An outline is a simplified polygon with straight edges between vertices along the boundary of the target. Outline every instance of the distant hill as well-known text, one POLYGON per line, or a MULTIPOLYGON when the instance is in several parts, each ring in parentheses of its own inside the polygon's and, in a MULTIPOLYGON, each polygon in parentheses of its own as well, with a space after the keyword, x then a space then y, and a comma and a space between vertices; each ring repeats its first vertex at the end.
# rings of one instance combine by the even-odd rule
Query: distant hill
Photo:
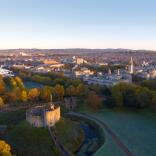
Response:
POLYGON ((123 49, 110 49, 112 48, 108 49, 84 49, 78 48, 76 49, 10 49, 0 50, 1 55, 2 54, 11 53, 18 53, 22 52, 27 53, 44 53, 59 54, 80 54, 95 53, 102 53, 115 52, 120 53, 121 51, 121 53, 125 52, 123 53, 139 52, 145 52, 143 53, 149 52, 147 53, 151 52, 153 52, 151 53, 156 52, 156 51, 148 50, 139 50, 123 49))

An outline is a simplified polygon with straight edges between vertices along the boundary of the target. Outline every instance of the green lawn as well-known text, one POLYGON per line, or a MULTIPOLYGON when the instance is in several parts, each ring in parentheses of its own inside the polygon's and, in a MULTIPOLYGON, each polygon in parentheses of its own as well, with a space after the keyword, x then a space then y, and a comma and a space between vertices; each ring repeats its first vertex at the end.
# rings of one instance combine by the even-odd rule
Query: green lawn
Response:
POLYGON ((0 112, 0 124, 2 125, 6 125, 10 126, 11 125, 15 125, 24 120, 25 120, 26 116, 25 118, 25 111, 21 110, 23 111, 6 112, 0 112))
POLYGON ((36 128, 31 126, 26 122, 25 121, 19 124, 9 132, 6 138, 7 138, 8 142, 10 142, 10 143, 14 150, 14 153, 19 156, 57 156, 58 154, 57 150, 56 150, 51 138, 47 129, 43 128, 36 128))
MULTIPOLYGON (((134 111, 134 110, 129 111, 123 110, 125 111, 113 110, 115 111, 106 109, 96 113, 92 113, 92 115, 94 115, 98 118, 106 123, 115 133, 123 142, 129 149, 133 154, 135 156, 155 156, 156 154, 156 147, 155 149, 156 141, 156 114, 143 110, 134 111)), ((105 145, 101 147, 101 149, 94 155, 97 156, 102 156, 100 155, 109 156, 122 156, 123 154, 121 151, 114 142, 110 136, 106 133, 106 141, 105 145)))
POLYGON ((3 125, 7 125, 8 127, 7 131, 6 131, 5 135, 0 135, 0 139, 5 140, 10 144, 13 150, 13 153, 18 156, 56 156, 58 155, 58 151, 57 151, 53 142, 47 129, 43 128, 36 128, 28 124, 25 120, 25 111, 21 110, 23 111, 7 112, 0 112, 0 124, 3 125))
POLYGON ((57 134, 58 135, 60 140, 65 147, 70 151, 74 153, 80 146, 84 138, 84 134, 82 130, 79 125, 79 123, 71 120, 67 118, 63 118, 63 116, 60 121, 57 123, 56 123, 55 127, 57 134))

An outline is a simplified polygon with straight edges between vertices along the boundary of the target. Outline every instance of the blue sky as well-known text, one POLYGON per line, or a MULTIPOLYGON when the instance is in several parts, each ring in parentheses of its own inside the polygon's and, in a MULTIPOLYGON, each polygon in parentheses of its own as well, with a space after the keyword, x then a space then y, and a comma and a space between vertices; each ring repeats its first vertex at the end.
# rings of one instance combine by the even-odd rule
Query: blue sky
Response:
POLYGON ((156 0, 0 0, 0 49, 11 48, 121 48, 144 49, 149 49, 156 50, 156 0))

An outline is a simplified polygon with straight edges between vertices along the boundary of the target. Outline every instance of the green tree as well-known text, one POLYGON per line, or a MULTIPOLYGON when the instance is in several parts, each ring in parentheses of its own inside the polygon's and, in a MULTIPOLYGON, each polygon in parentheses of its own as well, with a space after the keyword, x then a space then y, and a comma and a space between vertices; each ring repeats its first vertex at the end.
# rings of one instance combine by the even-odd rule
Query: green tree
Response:
POLYGON ((152 101, 152 94, 149 89, 141 87, 137 87, 139 88, 136 90, 136 95, 138 103, 140 107, 146 107, 150 105, 152 101))
POLYGON ((87 103, 89 107, 91 110, 96 111, 99 109, 100 109, 100 108, 102 105, 101 98, 95 93, 97 92, 91 91, 88 96, 87 101, 87 103))
POLYGON ((156 112, 156 95, 152 98, 151 109, 152 111, 156 112))
POLYGON ((111 88, 112 97, 114 101, 116 106, 123 106, 124 101, 123 96, 123 94, 121 88, 123 86, 117 85, 115 85, 115 86, 111 88))

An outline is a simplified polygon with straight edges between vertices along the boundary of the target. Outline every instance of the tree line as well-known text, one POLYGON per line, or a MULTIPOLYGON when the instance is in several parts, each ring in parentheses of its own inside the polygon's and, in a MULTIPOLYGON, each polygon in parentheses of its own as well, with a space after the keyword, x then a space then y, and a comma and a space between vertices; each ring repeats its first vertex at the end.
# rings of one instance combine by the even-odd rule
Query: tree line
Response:
MULTIPOLYGON (((80 98, 84 98, 89 96, 94 99, 94 98, 98 98, 96 94, 92 92, 91 91, 92 96, 90 96, 89 88, 85 84, 81 83, 75 83, 75 85, 71 84, 65 88, 64 86, 58 83, 53 86, 47 86, 47 85, 41 88, 37 88, 27 89, 24 85, 23 81, 20 77, 16 76, 17 77, 11 77, 4 79, 0 75, 0 105, 9 104, 27 103, 44 102, 48 102, 50 101, 50 97, 51 93, 53 95, 53 99, 59 101, 63 101, 64 96, 68 97, 75 96, 80 98)), ((43 78, 45 77, 43 76, 42 76, 43 78)), ((95 101, 93 100, 92 100, 90 101, 95 101)))
POLYGON ((116 85, 111 87, 107 90, 108 94, 107 93, 106 101, 105 101, 107 106, 112 107, 123 107, 140 108, 151 108, 152 110, 156 110, 156 91, 150 89, 144 86, 141 86, 133 84, 124 83, 120 83, 116 85))

